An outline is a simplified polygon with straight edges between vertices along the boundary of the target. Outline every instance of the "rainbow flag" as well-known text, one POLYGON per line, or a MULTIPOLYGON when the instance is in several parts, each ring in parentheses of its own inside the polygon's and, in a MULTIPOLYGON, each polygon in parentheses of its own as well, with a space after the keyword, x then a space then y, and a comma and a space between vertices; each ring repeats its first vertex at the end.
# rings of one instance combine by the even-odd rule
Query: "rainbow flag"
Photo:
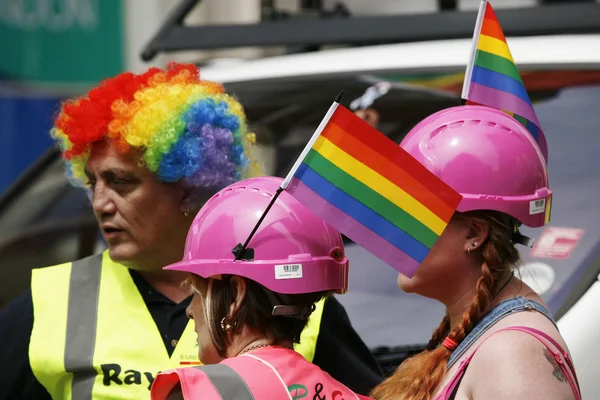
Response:
POLYGON ((335 102, 281 186, 327 223, 405 275, 412 276, 447 225, 462 197, 391 140, 346 108, 335 102))
POLYGON ((477 104, 492 107, 503 111, 512 116, 527 128, 538 144, 547 162, 548 157, 546 140, 528 94, 507 44, 506 39, 491 4, 486 0, 482 0, 480 7, 475 29, 471 57, 467 68, 463 85, 462 98, 469 104, 477 104))

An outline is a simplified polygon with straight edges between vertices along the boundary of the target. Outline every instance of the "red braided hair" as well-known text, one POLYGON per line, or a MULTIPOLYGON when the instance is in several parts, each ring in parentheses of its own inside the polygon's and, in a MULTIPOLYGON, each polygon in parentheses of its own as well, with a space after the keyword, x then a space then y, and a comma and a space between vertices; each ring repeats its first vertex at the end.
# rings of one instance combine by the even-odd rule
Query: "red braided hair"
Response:
POLYGON ((476 293, 471 302, 469 308, 465 311, 459 324, 450 332, 450 320, 447 314, 434 333, 425 351, 403 362, 392 376, 388 378, 372 391, 371 397, 378 400, 431 400, 440 387, 446 374, 447 364, 452 352, 447 348, 440 345, 446 337, 458 344, 462 342, 482 316, 498 289, 498 280, 514 265, 520 260, 518 251, 511 242, 512 227, 502 222, 507 217, 502 214, 495 212, 471 212, 464 215, 476 218, 485 222, 489 225, 488 237, 482 247, 482 254, 484 261, 481 266, 481 275, 476 284, 476 293))

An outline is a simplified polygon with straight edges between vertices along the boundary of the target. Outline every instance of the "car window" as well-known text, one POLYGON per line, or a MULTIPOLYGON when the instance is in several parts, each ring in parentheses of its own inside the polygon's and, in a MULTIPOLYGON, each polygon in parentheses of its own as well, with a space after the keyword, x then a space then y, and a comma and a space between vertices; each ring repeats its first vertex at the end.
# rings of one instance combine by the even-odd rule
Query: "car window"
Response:
POLYGON ((0 307, 29 287, 31 269, 63 263, 85 256, 102 249, 99 234, 89 201, 84 190, 71 186, 66 179, 62 163, 57 157, 48 167, 36 174, 0 213, 0 274, 2 278, 0 286, 0 307))

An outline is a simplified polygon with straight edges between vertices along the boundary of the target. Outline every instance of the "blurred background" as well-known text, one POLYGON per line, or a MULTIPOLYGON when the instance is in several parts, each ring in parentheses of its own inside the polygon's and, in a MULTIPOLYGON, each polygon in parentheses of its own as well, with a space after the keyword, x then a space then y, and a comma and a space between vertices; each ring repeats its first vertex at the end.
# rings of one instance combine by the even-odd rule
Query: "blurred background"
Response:
MULTIPOLYGON (((270 174, 285 175, 337 94, 344 89, 346 107, 375 83, 388 82, 390 90, 371 105, 369 119, 377 128, 398 143, 416 122, 440 109, 460 104, 460 92, 469 53, 479 0, 4 0, 0 0, 0 309, 28 287, 32 269, 81 258, 104 249, 86 194, 69 186, 48 132, 61 100, 84 92, 101 80, 127 70, 138 72, 171 60, 194 62, 201 66, 202 78, 222 82, 243 104, 253 131, 257 133, 260 158, 270 174)), ((600 386, 593 378, 598 371, 596 344, 600 331, 598 314, 600 257, 600 0, 491 0, 548 139, 551 187, 554 191, 552 223, 545 230, 525 232, 538 239, 533 249, 522 249, 524 265, 518 270, 524 280, 541 293, 557 318, 573 352, 587 394, 600 399, 600 386)), ((443 308, 431 301, 399 292, 394 271, 368 253, 348 241, 351 264, 350 293, 340 297, 355 326, 384 366, 391 368, 401 358, 421 348, 441 319, 443 308)))

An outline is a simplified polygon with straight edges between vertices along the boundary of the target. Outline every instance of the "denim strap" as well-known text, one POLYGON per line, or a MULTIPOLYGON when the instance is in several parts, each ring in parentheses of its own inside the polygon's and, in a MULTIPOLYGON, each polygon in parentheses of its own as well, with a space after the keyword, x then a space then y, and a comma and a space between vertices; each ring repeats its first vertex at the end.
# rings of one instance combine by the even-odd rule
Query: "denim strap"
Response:
POLYGON ((514 313, 526 311, 536 311, 544 315, 556 326, 556 323, 551 314, 547 311, 545 307, 534 301, 533 301, 520 296, 503 301, 491 310, 478 322, 473 329, 465 338, 453 352, 450 357, 447 368, 450 369, 454 364, 473 344, 476 341, 494 325, 500 320, 509 315, 514 313))

